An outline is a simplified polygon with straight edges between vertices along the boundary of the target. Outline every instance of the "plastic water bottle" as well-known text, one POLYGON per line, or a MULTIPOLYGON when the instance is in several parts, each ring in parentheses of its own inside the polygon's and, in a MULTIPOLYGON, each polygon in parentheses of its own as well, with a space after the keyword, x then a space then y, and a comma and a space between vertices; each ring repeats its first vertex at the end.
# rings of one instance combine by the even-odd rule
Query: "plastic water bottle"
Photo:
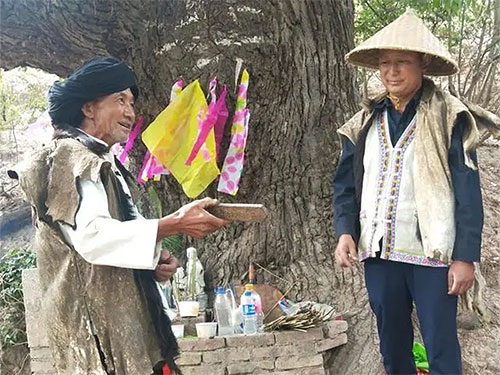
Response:
POLYGON ((261 299, 259 295, 253 288, 253 286, 255 278, 255 270, 253 265, 250 261, 248 273, 249 277, 249 281, 248 285, 252 285, 252 296, 254 300, 256 309, 257 319, 257 331, 261 333, 262 329, 264 317, 262 309, 262 304, 261 299))
POLYGON ((256 311, 255 301, 252 295, 253 287, 252 283, 245 286, 245 291, 241 297, 241 304, 243 320, 243 333, 248 335, 252 334, 256 334, 258 330, 257 323, 258 319, 256 311))
POLYGON ((262 304, 260 296, 255 290, 251 290, 251 295, 254 300, 256 313, 257 317, 257 331, 260 332, 262 331, 263 321, 264 317, 262 309, 262 304))
POLYGON ((214 306, 216 315, 216 319, 218 324, 218 336, 228 336, 233 335, 234 332, 232 322, 232 310, 231 301, 229 300, 223 287, 219 286, 216 291, 216 294, 214 306))

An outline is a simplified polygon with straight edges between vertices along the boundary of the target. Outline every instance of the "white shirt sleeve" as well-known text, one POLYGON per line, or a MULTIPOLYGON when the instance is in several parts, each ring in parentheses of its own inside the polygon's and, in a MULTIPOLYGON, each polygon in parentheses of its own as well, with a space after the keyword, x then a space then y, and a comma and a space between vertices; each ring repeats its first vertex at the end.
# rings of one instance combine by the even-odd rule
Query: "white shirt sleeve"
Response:
MULTIPOLYGON (((137 269, 155 269, 160 255, 160 245, 156 243, 158 224, 158 219, 146 219, 141 216, 137 219, 123 222, 113 219, 109 212, 107 198, 103 184, 99 181, 95 183, 87 180, 78 180, 81 196, 81 203, 75 218, 76 230, 65 223, 60 223, 61 230, 66 239, 87 262, 94 264, 137 269)), ((128 194, 128 189, 119 176, 120 182, 128 194)))

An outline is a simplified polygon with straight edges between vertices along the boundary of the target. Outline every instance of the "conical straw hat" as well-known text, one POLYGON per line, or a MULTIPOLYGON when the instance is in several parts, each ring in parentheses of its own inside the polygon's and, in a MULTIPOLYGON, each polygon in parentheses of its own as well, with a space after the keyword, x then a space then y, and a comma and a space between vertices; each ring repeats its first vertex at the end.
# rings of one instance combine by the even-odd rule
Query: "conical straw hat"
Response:
POLYGON ((454 74, 458 72, 458 66, 449 53, 425 25, 421 19, 411 10, 407 10, 404 14, 348 53, 346 57, 351 64, 373 69, 378 69, 378 65, 379 55, 381 50, 394 50, 411 51, 423 53, 432 56, 431 63, 424 74, 434 76, 444 76, 454 74))

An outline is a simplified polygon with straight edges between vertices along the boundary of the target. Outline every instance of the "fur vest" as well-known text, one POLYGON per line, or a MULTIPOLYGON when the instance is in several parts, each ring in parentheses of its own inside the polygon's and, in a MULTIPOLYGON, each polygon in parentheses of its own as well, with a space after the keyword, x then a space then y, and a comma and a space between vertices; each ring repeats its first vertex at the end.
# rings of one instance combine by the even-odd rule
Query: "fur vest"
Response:
MULTIPOLYGON (((78 178, 96 182, 101 179, 106 190, 110 213, 113 218, 127 221, 127 213, 120 199, 119 184, 111 169, 111 164, 76 139, 68 138, 55 140, 38 154, 32 163, 20 176, 20 183, 35 211, 37 263, 42 291, 42 305, 51 350, 58 374, 131 374, 150 374, 154 365, 169 356, 171 364, 177 352, 177 344, 174 337, 167 352, 161 342, 165 335, 156 328, 158 317, 154 315, 145 285, 140 281, 141 277, 136 270, 106 266, 94 265, 87 262, 65 241, 57 222, 63 222, 75 227, 75 216, 81 203, 77 185, 78 178)), ((147 276, 152 283, 152 270, 147 276)), ((170 330, 170 321, 164 329, 170 330)), ((137 190, 130 186, 132 194, 137 190)))

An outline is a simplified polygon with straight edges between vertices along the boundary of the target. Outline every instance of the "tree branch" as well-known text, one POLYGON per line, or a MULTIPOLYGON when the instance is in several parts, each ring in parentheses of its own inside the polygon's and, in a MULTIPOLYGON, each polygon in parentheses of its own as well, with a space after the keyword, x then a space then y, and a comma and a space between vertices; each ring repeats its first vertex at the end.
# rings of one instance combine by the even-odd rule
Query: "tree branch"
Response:
POLYGON ((363 0, 363 3, 370 8, 370 9, 377 17, 382 23, 385 23, 386 21, 386 19, 381 16, 370 3, 369 1, 365 0, 363 0))

